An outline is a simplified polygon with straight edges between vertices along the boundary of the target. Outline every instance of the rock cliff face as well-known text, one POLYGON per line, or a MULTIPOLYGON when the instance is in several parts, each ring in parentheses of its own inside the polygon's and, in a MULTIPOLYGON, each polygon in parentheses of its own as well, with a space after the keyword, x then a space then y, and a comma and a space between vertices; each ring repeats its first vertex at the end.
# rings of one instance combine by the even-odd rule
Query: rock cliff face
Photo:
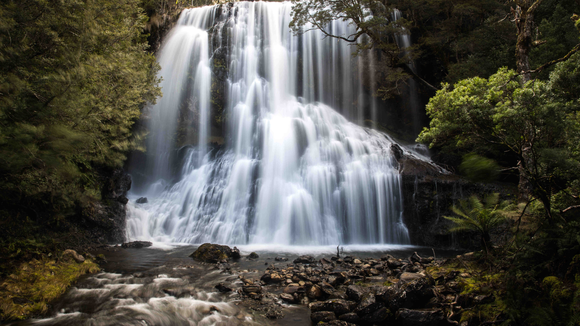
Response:
MULTIPOLYGON (((481 196, 488 193, 499 192, 506 200, 510 195, 510 189, 513 195, 516 190, 504 185, 494 184, 482 184, 469 182, 455 175, 428 175, 421 173, 414 174, 403 174, 404 221, 409 230, 412 243, 416 245, 436 247, 463 248, 476 248, 479 243, 478 237, 473 234, 453 234, 448 231, 451 226, 451 222, 445 219, 444 216, 453 216, 450 208, 460 200, 465 199, 473 195, 481 196)), ((502 233, 492 234, 496 241, 501 241, 502 233)))
POLYGON ((81 227, 87 230, 89 239, 97 243, 121 243, 125 241, 125 231, 126 213, 125 206, 128 201, 126 195, 132 184, 131 176, 126 173, 121 169, 113 169, 115 170, 101 172, 102 193, 101 194, 102 200, 95 203, 88 209, 83 210, 81 227))
MULTIPOLYGON (((505 185, 476 183, 470 182, 456 175, 449 173, 435 164, 431 164, 403 152, 398 146, 394 145, 391 150, 399 163, 399 170, 402 176, 402 188, 404 205, 403 219, 409 231, 412 244, 424 246, 458 248, 474 248, 478 246, 478 238, 472 234, 453 234, 448 231, 451 226, 451 222, 445 219, 444 216, 454 216, 450 208, 460 200, 465 199, 473 195, 481 196, 490 193, 499 192, 504 200, 509 198, 510 194, 515 194, 516 189, 505 185)), ((497 242, 502 235, 501 231, 497 234, 492 234, 497 242)))

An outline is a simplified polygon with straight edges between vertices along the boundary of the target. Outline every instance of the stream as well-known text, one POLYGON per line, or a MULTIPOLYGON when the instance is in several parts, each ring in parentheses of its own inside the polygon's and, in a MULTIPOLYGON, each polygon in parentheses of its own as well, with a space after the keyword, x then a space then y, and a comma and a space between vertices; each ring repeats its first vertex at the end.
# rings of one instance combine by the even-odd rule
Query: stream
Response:
MULTIPOLYGON (((308 306, 293 304, 287 304, 278 299, 265 297, 260 301, 242 298, 237 291, 242 285, 240 278, 258 280, 268 266, 284 267, 300 255, 309 254, 318 259, 336 255, 336 247, 328 246, 307 247, 291 246, 239 246, 243 258, 219 267, 215 264, 201 263, 187 257, 198 247, 190 245, 177 245, 155 244, 152 248, 126 249, 115 247, 93 253, 106 255, 107 262, 101 265, 103 272, 83 277, 58 300, 52 306, 50 317, 14 323, 9 325, 89 325, 94 326, 117 325, 200 325, 311 325, 308 306), (276 319, 266 318, 260 306, 273 303, 281 305, 283 317, 276 319), (233 288, 233 292, 221 293, 214 286, 221 282, 233 288), (251 260, 246 257, 251 252, 258 253, 259 259, 251 260)), ((342 255, 351 255, 357 257, 380 257, 386 254, 399 258, 408 258, 414 251, 423 256, 432 256, 434 251, 438 258, 456 256, 459 252, 451 250, 433 250, 428 248, 394 245, 374 246, 343 246, 342 255)))

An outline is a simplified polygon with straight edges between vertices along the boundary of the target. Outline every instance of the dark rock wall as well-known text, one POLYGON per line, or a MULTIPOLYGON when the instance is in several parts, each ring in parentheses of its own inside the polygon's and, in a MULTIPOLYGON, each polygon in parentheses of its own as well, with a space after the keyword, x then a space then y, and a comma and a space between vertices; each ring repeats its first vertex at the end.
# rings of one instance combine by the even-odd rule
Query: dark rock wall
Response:
MULTIPOLYGON (((483 195, 495 192, 499 192, 504 200, 510 198, 511 194, 515 194, 514 186, 495 184, 483 184, 469 182, 454 175, 447 175, 433 176, 416 174, 412 175, 402 175, 403 181, 402 186, 404 205, 404 221, 409 231, 412 244, 417 245, 444 248, 477 248, 479 244, 479 234, 473 233, 452 234, 448 231, 452 223, 444 218, 444 216, 454 216, 450 208, 460 200, 465 199, 473 195, 478 195, 481 199, 483 195)), ((492 234, 496 241, 500 241, 504 234, 492 234)))
POLYGON ((125 241, 126 211, 126 204, 128 200, 126 196, 131 187, 132 182, 131 176, 121 169, 107 170, 99 171, 102 187, 101 196, 101 200, 94 203, 82 211, 79 226, 85 232, 85 236, 89 242, 100 243, 121 243, 125 241))

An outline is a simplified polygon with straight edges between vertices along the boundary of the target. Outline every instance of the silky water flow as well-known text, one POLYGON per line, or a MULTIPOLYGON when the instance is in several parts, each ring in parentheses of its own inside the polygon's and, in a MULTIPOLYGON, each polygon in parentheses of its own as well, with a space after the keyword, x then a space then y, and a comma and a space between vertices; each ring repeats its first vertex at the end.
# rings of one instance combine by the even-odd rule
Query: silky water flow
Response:
MULTIPOLYGON (((161 66, 163 98, 147 110, 149 135, 144 173, 149 181, 133 190, 132 197, 147 196, 148 204, 128 204, 127 235, 130 240, 195 243, 313 245, 364 244, 409 244, 408 231, 402 220, 401 178, 390 149, 394 141, 386 134, 362 126, 365 109, 371 111, 370 116, 376 116, 376 101, 360 86, 363 78, 374 78, 367 72, 375 57, 372 53, 362 60, 353 56, 354 47, 314 31, 294 36, 289 28, 291 3, 241 2, 233 4, 185 10, 163 46, 158 59, 161 66), (225 111, 227 118, 225 146, 208 146, 212 115, 211 86, 215 81, 216 55, 223 52, 227 67, 225 111), (179 131, 179 119, 185 109, 196 113, 199 121, 189 127, 197 132, 191 147, 179 148, 175 136, 179 131), (179 161, 174 154, 178 151, 184 153, 179 161)), ((354 29, 348 22, 336 21, 328 26, 333 34, 351 35, 354 29)))

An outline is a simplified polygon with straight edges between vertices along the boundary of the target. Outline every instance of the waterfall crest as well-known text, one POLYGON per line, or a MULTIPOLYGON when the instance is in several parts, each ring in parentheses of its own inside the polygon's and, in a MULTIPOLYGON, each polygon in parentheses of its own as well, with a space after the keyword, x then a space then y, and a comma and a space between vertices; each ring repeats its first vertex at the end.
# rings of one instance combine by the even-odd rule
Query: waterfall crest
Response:
MULTIPOLYGON (((289 29, 291 7, 289 3, 242 2, 233 4, 185 10, 160 52, 163 97, 148 112, 150 133, 145 173, 151 180, 134 194, 148 197, 149 203, 137 205, 130 203, 127 218, 128 238, 170 242, 248 244, 270 243, 300 245, 409 243, 408 231, 402 220, 401 178, 390 149, 394 141, 387 135, 351 122, 362 124, 365 109, 375 115, 376 104, 360 85, 370 62, 352 56, 354 47, 326 37, 316 30, 295 37, 289 29), (227 115, 225 146, 209 146, 211 106, 210 86, 216 82, 214 67, 217 53, 225 54, 227 65, 226 106, 223 113, 227 115), (194 112, 198 122, 197 133, 189 143, 196 146, 182 147, 180 160, 175 159, 177 122, 184 105, 194 112), (180 170, 172 176, 176 163, 180 170)), ((348 35, 353 31, 347 22, 335 21, 331 26, 332 33, 348 35)))

